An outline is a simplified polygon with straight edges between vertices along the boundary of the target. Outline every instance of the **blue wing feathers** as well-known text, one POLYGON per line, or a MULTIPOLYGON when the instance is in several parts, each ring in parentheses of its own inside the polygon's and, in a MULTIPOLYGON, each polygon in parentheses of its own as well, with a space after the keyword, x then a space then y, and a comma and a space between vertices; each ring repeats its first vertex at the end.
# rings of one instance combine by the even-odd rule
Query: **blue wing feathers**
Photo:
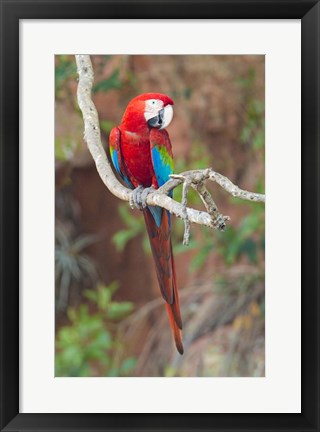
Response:
MULTIPOLYGON (((154 171, 157 181, 159 188, 168 181, 173 171, 173 162, 170 139, 168 133, 164 130, 162 131, 153 129, 150 134, 150 138, 151 154, 154 171)), ((160 226, 162 218, 163 209, 159 207, 150 207, 149 208, 158 227, 160 226)), ((167 212, 170 226, 171 224, 171 216, 169 212, 167 212)), ((173 194, 171 190, 168 194, 171 198, 173 194)))
POLYGON ((159 187, 161 186, 169 180, 169 175, 172 174, 172 170, 170 166, 170 165, 165 163, 159 150, 156 146, 152 150, 152 157, 153 165, 155 173, 158 183, 159 187))
POLYGON ((119 175, 123 178, 123 175, 120 169, 118 157, 118 151, 114 149, 111 152, 111 157, 113 164, 119 175))
POLYGON ((129 188, 133 189, 134 187, 130 180, 124 171, 123 165, 121 162, 121 148, 120 150, 121 134, 119 128, 113 128, 110 134, 109 141, 109 145, 112 162, 116 170, 121 177, 125 182, 129 188))

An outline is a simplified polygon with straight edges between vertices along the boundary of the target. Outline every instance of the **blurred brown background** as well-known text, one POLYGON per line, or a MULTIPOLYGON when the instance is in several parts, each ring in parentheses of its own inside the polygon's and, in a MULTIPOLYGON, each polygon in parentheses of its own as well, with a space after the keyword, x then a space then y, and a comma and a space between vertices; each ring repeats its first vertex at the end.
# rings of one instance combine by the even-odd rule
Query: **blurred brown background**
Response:
MULTIPOLYGON (((233 198, 216 185, 209 185, 220 211, 231 218, 227 230, 223 233, 192 225, 190 246, 182 246, 183 223, 173 217, 173 240, 179 289, 181 298, 185 352, 183 357, 176 353, 164 304, 160 294, 142 216, 110 193, 100 179, 83 139, 83 121, 76 101, 77 77, 74 56, 55 56, 56 93, 55 122, 56 195, 56 376, 264 376, 265 357, 264 316, 264 204, 252 203, 233 198)), ((103 143, 106 149, 111 128, 120 123, 123 112, 130 99, 143 92, 167 93, 174 101, 174 118, 168 129, 173 147, 175 162, 175 172, 212 166, 216 170, 244 189, 264 193, 264 56, 125 56, 91 56, 95 77, 93 99, 99 113, 103 143)), ((201 209, 200 199, 191 191, 188 205, 201 209)), ((181 199, 181 191, 178 187, 174 193, 174 199, 181 199)))

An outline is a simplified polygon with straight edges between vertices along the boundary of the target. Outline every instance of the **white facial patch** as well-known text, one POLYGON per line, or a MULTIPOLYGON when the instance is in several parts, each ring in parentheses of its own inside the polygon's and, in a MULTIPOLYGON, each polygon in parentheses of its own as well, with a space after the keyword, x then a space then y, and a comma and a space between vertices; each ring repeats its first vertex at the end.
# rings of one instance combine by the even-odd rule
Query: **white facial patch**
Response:
POLYGON ((163 107, 163 103, 161 100, 155 99, 150 99, 145 102, 145 109, 144 116, 146 120, 147 121, 154 117, 158 115, 158 113, 163 107))

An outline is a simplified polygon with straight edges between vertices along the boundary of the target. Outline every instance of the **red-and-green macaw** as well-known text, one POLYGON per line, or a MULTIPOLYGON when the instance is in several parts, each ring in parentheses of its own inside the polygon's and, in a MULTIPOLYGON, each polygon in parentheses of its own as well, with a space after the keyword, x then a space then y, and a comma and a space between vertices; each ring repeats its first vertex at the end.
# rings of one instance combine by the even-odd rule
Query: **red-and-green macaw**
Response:
POLYGON ((171 238, 171 228, 170 213, 162 208, 153 206, 145 206, 145 199, 152 188, 156 189, 165 183, 173 171, 173 159, 171 143, 168 133, 165 129, 171 121, 173 116, 173 102, 167 95, 156 93, 148 93, 137 96, 130 101, 125 111, 120 125, 112 129, 109 138, 109 144, 112 161, 115 168, 128 187, 134 190, 133 194, 134 202, 143 212, 155 263, 157 276, 162 295, 165 300, 170 323, 178 353, 183 354, 182 334, 181 333, 182 325, 171 238))

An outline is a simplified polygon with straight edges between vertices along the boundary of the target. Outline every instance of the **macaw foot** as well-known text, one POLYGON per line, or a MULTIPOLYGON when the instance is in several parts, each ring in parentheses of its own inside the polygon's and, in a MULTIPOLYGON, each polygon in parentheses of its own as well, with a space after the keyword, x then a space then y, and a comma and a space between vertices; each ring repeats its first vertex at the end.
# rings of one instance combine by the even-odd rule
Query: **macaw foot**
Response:
POLYGON ((154 187, 151 186, 151 187, 144 188, 141 194, 141 197, 142 207, 145 208, 147 207, 146 200, 147 200, 147 196, 151 193, 155 191, 154 187))
POLYGON ((142 186, 139 186, 133 190, 129 202, 132 209, 136 208, 140 210, 144 210, 147 206, 146 202, 148 194, 155 191, 156 190, 152 187, 143 188, 142 186))
POLYGON ((129 202, 130 206, 132 209, 136 208, 140 210, 142 210, 143 209, 141 197, 142 193, 144 189, 142 185, 141 187, 140 185, 132 191, 129 202))

